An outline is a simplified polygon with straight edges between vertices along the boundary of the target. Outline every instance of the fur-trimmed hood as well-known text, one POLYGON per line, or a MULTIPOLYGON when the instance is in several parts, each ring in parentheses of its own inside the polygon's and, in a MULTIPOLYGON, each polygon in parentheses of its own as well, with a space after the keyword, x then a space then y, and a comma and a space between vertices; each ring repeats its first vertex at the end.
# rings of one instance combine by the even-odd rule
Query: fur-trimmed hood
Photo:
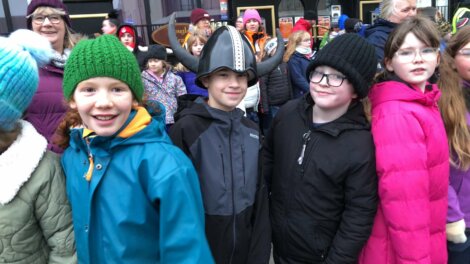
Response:
POLYGON ((4 205, 12 201, 20 189, 30 178, 46 151, 47 147, 47 142, 45 138, 37 132, 35 128, 28 122, 24 121, 20 121, 22 128, 21 134, 18 137, 8 149, 0 155, 0 205, 4 205))

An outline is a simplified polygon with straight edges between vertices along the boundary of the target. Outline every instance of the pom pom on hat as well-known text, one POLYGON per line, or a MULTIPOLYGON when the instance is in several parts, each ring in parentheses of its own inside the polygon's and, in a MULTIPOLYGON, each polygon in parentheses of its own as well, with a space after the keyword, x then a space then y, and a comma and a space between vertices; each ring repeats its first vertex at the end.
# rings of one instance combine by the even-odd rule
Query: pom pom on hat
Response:
POLYGON ((71 28, 71 21, 67 7, 59 0, 32 0, 29 4, 27 8, 27 25, 28 29, 32 29, 32 17, 30 16, 37 8, 42 6, 55 8, 60 9, 62 9, 66 14, 63 18, 68 27, 71 28))
POLYGON ((243 23, 246 24, 250 19, 254 19, 258 21, 261 25, 261 18, 257 10, 255 9, 248 9, 244 12, 243 19, 243 23))
POLYGON ((191 13, 190 18, 191 24, 195 25, 202 19, 206 19, 210 20, 210 16, 208 12, 204 9, 200 8, 195 8, 191 13))
POLYGON ((347 33, 337 37, 318 52, 307 68, 306 73, 307 81, 309 78, 309 74, 319 66, 328 66, 337 70, 346 76, 348 80, 353 86, 356 93, 360 99, 365 97, 368 93, 373 79, 376 72, 377 62, 375 52, 375 48, 364 39, 355 33, 347 33))
POLYGON ((38 66, 48 63, 53 56, 53 50, 49 41, 38 34, 29 30, 21 29, 12 33, 8 38, 0 37, 0 129, 6 131, 10 131, 15 128, 15 125, 29 105, 37 89, 39 81, 38 66))
POLYGON ((135 56, 120 42, 116 36, 112 35, 103 35, 95 39, 85 40, 80 41, 73 49, 65 66, 63 84, 64 97, 69 101, 77 85, 81 82, 85 80, 97 77, 110 77, 121 81, 127 84, 134 95, 136 100, 141 102, 143 95, 143 87, 140 70, 135 56))

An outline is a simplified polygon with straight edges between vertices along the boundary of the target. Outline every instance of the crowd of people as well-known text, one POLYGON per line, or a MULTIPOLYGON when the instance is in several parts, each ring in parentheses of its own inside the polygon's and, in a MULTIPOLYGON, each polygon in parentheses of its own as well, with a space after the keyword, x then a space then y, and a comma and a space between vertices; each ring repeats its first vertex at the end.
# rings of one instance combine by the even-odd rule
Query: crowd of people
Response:
POLYGON ((460 15, 453 28, 434 7, 416 8, 416 0, 382 0, 380 18, 372 25, 364 25, 360 20, 342 15, 320 42, 314 40, 316 13, 309 9, 296 24, 285 45, 281 37, 270 36, 263 26, 262 18, 256 9, 248 9, 230 25, 211 29, 209 12, 200 8, 192 10, 190 30, 182 42, 175 35, 175 13, 170 18, 168 29, 169 48, 159 45, 142 46, 132 24, 122 24, 114 13, 102 23, 103 35, 92 39, 80 36, 73 31, 68 9, 60 0, 32 0, 27 7, 27 29, 20 29, 0 39, 0 263, 218 263, 294 264, 307 263, 359 263, 363 264, 434 263, 468 264, 470 259, 470 29, 466 24, 470 18, 460 15), (168 57, 169 49, 178 62, 173 66, 168 57))

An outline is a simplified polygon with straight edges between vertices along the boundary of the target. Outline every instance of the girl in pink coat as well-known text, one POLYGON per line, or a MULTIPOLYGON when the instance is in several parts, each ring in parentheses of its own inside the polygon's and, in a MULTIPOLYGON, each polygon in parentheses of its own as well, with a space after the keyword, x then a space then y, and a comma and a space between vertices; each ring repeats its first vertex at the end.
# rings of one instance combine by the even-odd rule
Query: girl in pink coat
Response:
POLYGON ((379 184, 379 204, 371 236, 361 254, 360 263, 369 264, 387 264, 410 263, 443 264, 447 262, 445 225, 446 221, 449 174, 449 154, 446 134, 437 103, 440 93, 437 86, 426 82, 434 73, 439 61, 439 36, 431 21, 424 18, 416 17, 401 23, 390 35, 385 46, 384 62, 385 70, 378 79, 378 83, 373 86, 369 95, 372 108, 372 132, 376 149, 376 161, 379 184))

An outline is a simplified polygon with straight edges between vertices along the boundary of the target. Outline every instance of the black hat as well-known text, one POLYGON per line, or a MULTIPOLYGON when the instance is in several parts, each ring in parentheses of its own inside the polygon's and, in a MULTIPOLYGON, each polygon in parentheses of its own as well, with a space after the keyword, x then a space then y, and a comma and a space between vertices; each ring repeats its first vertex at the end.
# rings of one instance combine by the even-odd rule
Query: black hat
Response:
POLYGON ((360 19, 354 18, 347 18, 345 22, 345 31, 349 33, 356 33, 360 31, 362 26, 362 22, 360 19))
MULTIPOLYGON (((235 72, 248 74, 248 86, 254 85, 258 80, 258 76, 262 76, 272 71, 281 61, 285 49, 277 49, 275 54, 263 62, 257 63, 253 52, 251 46, 246 38, 242 35, 232 26, 223 26, 217 29, 210 37, 202 50, 200 59, 189 54, 187 50, 183 49, 176 38, 175 25, 174 27, 175 12, 170 16, 168 32, 169 41, 175 55, 180 61, 185 66, 190 70, 197 73, 197 77, 196 84, 204 88, 200 79, 220 69, 229 69, 235 72)), ((284 46, 283 38, 278 38, 278 46, 284 46)), ((279 29, 276 34, 280 35, 279 29)))
POLYGON ((148 60, 149 59, 155 59, 167 61, 167 52, 165 47, 160 45, 154 44, 156 45, 151 45, 148 47, 148 51, 146 53, 145 60, 145 64, 148 60))
POLYGON ((227 26, 225 27, 221 27, 215 31, 204 46, 203 50, 202 50, 198 68, 196 84, 203 87, 200 78, 209 74, 223 68, 227 68, 239 73, 248 73, 248 86, 254 85, 258 81, 256 65, 256 59, 248 42, 234 27, 227 26), (233 54, 233 56, 229 56, 229 54, 233 54))
POLYGON ((348 80, 353 86, 359 98, 363 98, 367 96, 368 93, 377 68, 377 61, 375 53, 375 48, 364 39, 355 33, 346 33, 335 38, 322 49, 318 52, 313 60, 306 69, 306 78, 309 79, 310 72, 319 66, 329 66, 337 70, 346 76, 348 80))
POLYGON ((307 20, 315 20, 317 19, 317 15, 315 11, 313 10, 304 10, 304 19, 307 20))

